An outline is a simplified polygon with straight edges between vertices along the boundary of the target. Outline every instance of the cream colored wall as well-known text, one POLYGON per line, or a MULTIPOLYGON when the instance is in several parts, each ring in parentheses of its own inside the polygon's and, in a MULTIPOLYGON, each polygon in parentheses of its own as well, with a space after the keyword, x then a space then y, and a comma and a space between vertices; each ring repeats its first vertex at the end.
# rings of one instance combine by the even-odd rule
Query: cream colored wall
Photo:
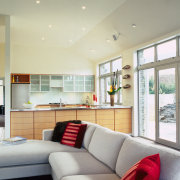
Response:
POLYGON ((109 57, 105 59, 100 60, 96 65, 96 76, 98 76, 98 73, 97 68, 98 64, 108 60, 112 59, 116 57, 121 56, 123 60, 122 64, 123 66, 128 65, 132 66, 130 70, 123 70, 123 75, 127 73, 131 75, 131 78, 127 80, 124 80, 123 78, 122 85, 123 86, 127 83, 131 85, 131 88, 129 89, 122 89, 123 101, 123 105, 134 106, 136 105, 137 101, 136 97, 135 99, 135 94, 134 94, 136 90, 134 82, 135 81, 134 76, 135 71, 136 73, 136 66, 134 62, 136 62, 136 54, 135 54, 137 50, 150 45, 154 43, 156 43, 168 38, 173 37, 180 34, 180 30, 177 30, 177 31, 164 35, 160 37, 147 42, 128 49, 122 52, 120 52, 111 57, 109 57))
POLYGON ((64 49, 63 49, 59 47, 50 47, 43 45, 35 45, 31 46, 25 45, 12 44, 11 57, 11 72, 14 73, 20 73, 41 74, 91 74, 95 74, 94 67, 94 63, 83 57, 79 55, 70 48, 64 49))
POLYGON ((0 43, 0 78, 4 78, 5 76, 5 44, 4 43, 0 43))

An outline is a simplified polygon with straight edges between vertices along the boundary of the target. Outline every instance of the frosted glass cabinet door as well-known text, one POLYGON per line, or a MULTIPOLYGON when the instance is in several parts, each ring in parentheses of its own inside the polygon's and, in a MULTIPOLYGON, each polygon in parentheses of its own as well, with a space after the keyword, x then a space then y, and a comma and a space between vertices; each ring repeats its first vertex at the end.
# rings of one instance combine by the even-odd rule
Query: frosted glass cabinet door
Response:
POLYGON ((94 90, 94 76, 85 76, 85 92, 93 92, 94 90))
POLYGON ((80 75, 82 76, 78 75, 77 75, 73 78, 75 79, 74 84, 75 92, 84 92, 84 76, 80 75))
POLYGON ((74 92, 74 76, 70 75, 65 75, 64 78, 64 92, 74 92))
POLYGON ((41 91, 44 92, 48 92, 50 89, 50 76, 48 75, 41 75, 41 91))
POLYGON ((40 75, 31 75, 30 77, 31 81, 30 79, 31 82, 30 87, 30 91, 33 92, 40 92, 40 75))

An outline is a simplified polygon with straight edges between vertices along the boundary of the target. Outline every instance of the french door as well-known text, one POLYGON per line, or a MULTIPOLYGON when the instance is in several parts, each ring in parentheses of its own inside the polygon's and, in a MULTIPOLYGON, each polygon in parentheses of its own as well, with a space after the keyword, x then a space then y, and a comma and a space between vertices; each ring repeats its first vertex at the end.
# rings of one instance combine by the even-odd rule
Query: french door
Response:
POLYGON ((178 63, 174 63, 174 64, 157 67, 155 69, 155 87, 156 91, 155 96, 156 102, 155 102, 156 124, 156 138, 155 138, 157 142, 176 148, 180 148, 179 143, 180 145, 179 138, 179 112, 180 114, 179 105, 180 101, 179 96, 179 89, 180 73, 179 75, 180 64, 178 63))

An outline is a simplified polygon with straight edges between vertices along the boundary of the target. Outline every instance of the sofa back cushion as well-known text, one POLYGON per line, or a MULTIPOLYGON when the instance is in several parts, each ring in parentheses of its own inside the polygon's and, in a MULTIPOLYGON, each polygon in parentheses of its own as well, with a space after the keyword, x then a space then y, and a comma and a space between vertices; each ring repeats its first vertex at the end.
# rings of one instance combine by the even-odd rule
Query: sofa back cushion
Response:
POLYGON ((82 121, 83 124, 87 124, 87 128, 85 133, 82 146, 87 149, 88 149, 92 136, 94 132, 97 127, 101 127, 98 125, 93 123, 82 121))
POLYGON ((101 127, 97 127, 95 130, 88 148, 89 152, 99 160, 108 166, 113 170, 115 170, 115 167, 118 155, 121 147, 125 139, 129 137, 128 135, 121 133, 109 130, 109 129, 101 127))
POLYGON ((180 170, 179 172, 180 166, 180 152, 167 148, 163 146, 146 143, 139 142, 139 140, 136 140, 132 138, 127 138, 129 139, 126 139, 121 149, 117 160, 116 168, 116 172, 121 178, 132 166, 143 158, 147 156, 159 153, 160 155, 161 168, 159 180, 175 180, 180 179, 180 170))

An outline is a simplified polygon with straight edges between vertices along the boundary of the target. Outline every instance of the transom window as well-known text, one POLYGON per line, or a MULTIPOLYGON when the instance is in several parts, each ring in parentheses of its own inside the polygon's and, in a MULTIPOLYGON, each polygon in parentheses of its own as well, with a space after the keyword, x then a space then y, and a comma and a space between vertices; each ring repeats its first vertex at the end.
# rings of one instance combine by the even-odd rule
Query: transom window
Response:
MULTIPOLYGON (((100 103, 103 104, 109 104, 110 102, 110 97, 107 92, 108 91, 110 90, 110 87, 113 75, 113 72, 117 72, 118 80, 117 84, 118 88, 119 86, 121 87, 122 78, 121 74, 122 66, 122 58, 120 57, 106 62, 99 65, 99 79, 100 99, 100 103)), ((115 94, 115 104, 119 104, 123 101, 122 100, 121 90, 115 94)))

